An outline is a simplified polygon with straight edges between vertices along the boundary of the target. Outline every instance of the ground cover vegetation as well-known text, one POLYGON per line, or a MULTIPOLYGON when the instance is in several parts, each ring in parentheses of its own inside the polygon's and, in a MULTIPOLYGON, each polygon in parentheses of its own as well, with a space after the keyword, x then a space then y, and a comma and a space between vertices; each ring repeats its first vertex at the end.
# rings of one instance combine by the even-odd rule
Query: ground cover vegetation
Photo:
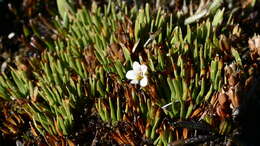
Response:
POLYGON ((102 1, 76 1, 64 0, 50 1, 25 0, 14 3, 1 0, 0 6, 9 6, 8 13, 2 16, 6 26, 11 24, 17 28, 8 30, 1 29, 0 42, 1 56, 0 93, 0 141, 4 144, 13 144, 78 145, 203 145, 257 145, 258 139, 259 121, 257 117, 260 110, 259 102, 260 80, 259 76, 260 46, 260 18, 259 13, 260 1, 254 0, 241 1, 223 0, 215 0, 187 1, 183 0, 167 1, 112 0, 102 1))

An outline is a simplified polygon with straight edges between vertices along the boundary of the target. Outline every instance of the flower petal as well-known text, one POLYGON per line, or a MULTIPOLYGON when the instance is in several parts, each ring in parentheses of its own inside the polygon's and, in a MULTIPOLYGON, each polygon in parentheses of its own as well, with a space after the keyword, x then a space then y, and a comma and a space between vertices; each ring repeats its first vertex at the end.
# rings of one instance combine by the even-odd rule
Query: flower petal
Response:
POLYGON ((143 88, 144 87, 148 84, 148 80, 147 76, 144 76, 142 80, 141 79, 140 84, 143 88))
POLYGON ((127 80, 128 79, 132 79, 132 80, 136 78, 137 75, 135 71, 133 70, 131 70, 127 72, 126 75, 127 80))
POLYGON ((141 67, 139 63, 135 61, 134 60, 133 66, 133 70, 137 72, 141 71, 141 67))
POLYGON ((135 80, 133 80, 129 83, 134 84, 138 84, 139 81, 134 79, 135 80))
POLYGON ((141 69, 144 75, 145 74, 147 73, 147 66, 143 64, 141 65, 141 69))

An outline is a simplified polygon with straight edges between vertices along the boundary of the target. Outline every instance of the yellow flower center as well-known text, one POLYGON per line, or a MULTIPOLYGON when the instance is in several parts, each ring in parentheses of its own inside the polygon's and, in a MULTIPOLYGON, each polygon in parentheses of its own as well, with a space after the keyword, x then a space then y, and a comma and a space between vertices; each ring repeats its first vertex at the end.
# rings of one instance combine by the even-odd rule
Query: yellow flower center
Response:
POLYGON ((143 78, 143 73, 142 72, 138 72, 136 78, 136 80, 142 80, 143 78))

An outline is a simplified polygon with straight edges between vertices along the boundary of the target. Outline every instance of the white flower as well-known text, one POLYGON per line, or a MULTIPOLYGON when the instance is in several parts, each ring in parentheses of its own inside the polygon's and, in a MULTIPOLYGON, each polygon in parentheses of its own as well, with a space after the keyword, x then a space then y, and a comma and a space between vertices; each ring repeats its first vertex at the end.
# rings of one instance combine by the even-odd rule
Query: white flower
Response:
POLYGON ((133 64, 133 70, 128 71, 126 75, 126 78, 132 80, 130 83, 133 84, 139 84, 143 87, 145 87, 148 83, 147 70, 147 66, 143 64, 141 65, 137 62, 135 61, 133 64))

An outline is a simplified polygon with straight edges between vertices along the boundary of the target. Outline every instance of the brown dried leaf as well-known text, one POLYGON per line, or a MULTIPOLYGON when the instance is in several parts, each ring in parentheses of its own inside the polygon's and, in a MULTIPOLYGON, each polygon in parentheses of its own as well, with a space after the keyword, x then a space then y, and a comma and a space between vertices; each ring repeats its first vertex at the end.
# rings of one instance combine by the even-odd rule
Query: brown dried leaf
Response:
POLYGON ((192 113, 191 118, 196 118, 200 117, 202 113, 202 109, 200 108, 198 108, 192 113))
POLYGON ((184 139, 188 138, 188 129, 187 128, 183 128, 183 137, 184 139))

